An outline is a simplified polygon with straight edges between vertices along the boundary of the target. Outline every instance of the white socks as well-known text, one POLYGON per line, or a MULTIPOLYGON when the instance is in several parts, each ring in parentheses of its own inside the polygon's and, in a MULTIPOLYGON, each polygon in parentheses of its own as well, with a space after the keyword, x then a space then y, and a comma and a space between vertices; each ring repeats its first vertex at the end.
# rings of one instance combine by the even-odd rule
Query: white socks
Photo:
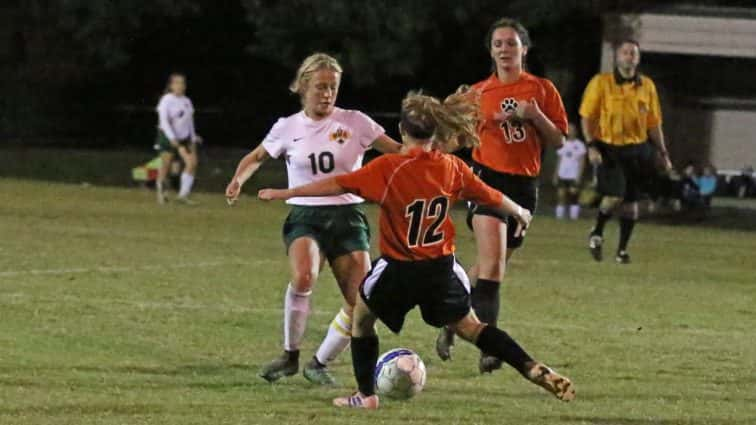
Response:
POLYGON ((576 220, 579 218, 580 210, 580 205, 578 204, 574 204, 570 206, 569 213, 570 217, 572 220, 576 220))
POLYGON ((352 320, 342 308, 331 323, 326 336, 315 355, 316 360, 324 366, 333 360, 349 346, 351 339, 352 320))
POLYGON ((556 210, 556 217, 557 219, 561 219, 564 218, 565 212, 565 206, 563 205, 557 205, 556 210))
POLYGON ((178 196, 180 197, 184 197, 188 196, 191 191, 194 180, 194 176, 185 172, 181 173, 180 190, 178 196))
MULTIPOLYGON (((579 218, 580 210, 580 204, 573 204, 569 206, 569 219, 575 220, 579 218)), ((561 219, 565 218, 566 208, 564 205, 557 205, 556 207, 555 214, 557 219, 561 219)))
POLYGON ((311 291, 303 292, 297 292, 290 283, 286 292, 284 306, 284 349, 287 351, 298 351, 303 338, 310 309, 310 299, 311 291))

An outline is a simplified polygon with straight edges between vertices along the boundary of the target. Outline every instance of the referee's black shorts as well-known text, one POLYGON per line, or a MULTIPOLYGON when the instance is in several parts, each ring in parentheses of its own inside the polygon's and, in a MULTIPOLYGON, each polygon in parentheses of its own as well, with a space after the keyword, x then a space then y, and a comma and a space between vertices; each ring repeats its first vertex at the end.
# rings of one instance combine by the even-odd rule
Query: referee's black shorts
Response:
POLYGON ((371 270, 365 278, 360 288, 360 295, 370 309, 392 332, 397 333, 401 331, 406 314, 416 306, 420 307, 422 317, 427 324, 436 327, 440 327, 458 322, 470 312, 470 285, 469 280, 463 268, 456 260, 454 256, 447 256, 425 261, 399 261, 383 256, 374 261, 371 270))
POLYGON ((648 142, 637 144, 617 146, 598 141, 594 143, 602 156, 602 162, 597 171, 597 190, 601 195, 621 198, 626 202, 637 202, 641 197, 643 193, 647 192, 655 175, 655 165, 653 159, 653 150, 648 142))
MULTIPOLYGON (((538 198, 538 179, 534 177, 501 173, 493 170, 478 163, 473 162, 473 171, 487 184, 507 196, 519 205, 535 214, 538 198)), ((517 221, 512 217, 504 215, 494 209, 468 202, 468 209, 467 224, 472 230, 472 219, 474 215, 483 215, 495 217, 507 223, 507 248, 515 249, 521 247, 524 241, 524 235, 514 236, 518 226, 517 221)))

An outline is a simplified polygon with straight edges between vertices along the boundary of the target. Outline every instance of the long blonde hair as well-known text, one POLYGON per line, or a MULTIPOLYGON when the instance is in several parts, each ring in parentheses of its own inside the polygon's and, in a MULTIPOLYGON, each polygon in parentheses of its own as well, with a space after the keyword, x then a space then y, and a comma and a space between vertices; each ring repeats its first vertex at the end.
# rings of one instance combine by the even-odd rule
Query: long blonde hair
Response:
POLYGON ((401 122, 402 130, 411 136, 418 139, 431 139, 435 147, 446 152, 451 152, 464 147, 477 147, 480 143, 477 129, 480 121, 479 93, 468 86, 461 86, 457 91, 442 101, 434 97, 425 95, 420 92, 410 92, 402 102, 401 122))
POLYGON ((289 86, 289 90, 293 93, 303 95, 311 78, 313 73, 323 69, 328 69, 341 74, 343 70, 337 59, 327 54, 318 52, 312 54, 303 60, 298 69, 294 79, 289 86))

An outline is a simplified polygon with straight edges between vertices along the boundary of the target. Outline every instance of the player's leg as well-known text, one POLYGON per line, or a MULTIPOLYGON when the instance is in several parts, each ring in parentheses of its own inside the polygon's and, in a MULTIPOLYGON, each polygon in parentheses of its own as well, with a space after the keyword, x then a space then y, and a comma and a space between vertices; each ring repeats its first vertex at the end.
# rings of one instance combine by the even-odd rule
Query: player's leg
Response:
POLYGON ((555 210, 555 217, 558 219, 563 219, 565 216, 568 200, 568 189, 563 180, 560 180, 558 184, 557 191, 557 204, 555 210))
POLYGON ((353 368, 358 387, 358 392, 346 397, 340 397, 333 400, 333 404, 338 407, 346 407, 376 409, 380 403, 375 391, 375 366, 379 356, 379 340, 375 328, 376 317, 362 298, 358 295, 355 306, 353 318, 354 322, 352 331, 351 346, 353 368))
POLYGON ((316 353, 303 370, 304 376, 313 383, 330 385, 336 382, 327 369, 327 364, 333 360, 349 346, 351 338, 353 309, 355 301, 358 297, 359 287, 370 268, 369 252, 365 251, 354 251, 335 258, 330 261, 330 265, 343 296, 344 300, 344 305, 331 322, 326 335, 316 353))
POLYGON ((579 186, 577 181, 573 181, 568 189, 567 194, 568 201, 569 207, 569 218, 572 220, 577 220, 580 216, 579 193, 579 186))
POLYGON ((602 196, 598 210, 595 225, 591 230, 589 236, 589 250, 595 261, 603 261, 603 236, 605 224, 609 221, 616 209, 620 205, 625 194, 626 180, 623 168, 619 165, 616 153, 606 148, 602 148, 603 163, 597 168, 597 190, 602 196))
POLYGON ((631 147, 629 153, 623 163, 626 177, 624 202, 620 207, 619 213, 620 219, 620 235, 617 253, 615 258, 617 263, 624 264, 630 263, 630 257, 628 253, 627 248, 637 221, 639 217, 639 207, 638 202, 641 197, 642 193, 648 189, 648 175, 655 166, 653 159, 653 153, 648 143, 645 143, 631 147))
POLYGON ((166 201, 165 189, 166 179, 174 156, 172 152, 165 150, 160 151, 161 164, 158 170, 158 175, 156 181, 156 188, 157 202, 160 204, 164 204, 166 201))
POLYGON ((620 214, 620 234, 616 257, 616 262, 622 264, 630 264, 630 257, 627 251, 627 248, 639 215, 639 207, 637 202, 626 202, 622 204, 620 214))
POLYGON ((571 382, 568 378, 562 376, 544 364, 535 360, 509 335, 504 331, 494 326, 483 324, 476 316, 472 309, 467 316, 451 326, 459 336, 477 346, 480 350, 494 355, 511 366, 519 372, 527 379, 549 391, 559 399, 565 401, 571 401, 575 396, 575 391, 571 382))
POLYGON ((291 275, 291 280, 285 293, 284 310, 284 352, 277 358, 265 366, 259 375, 271 383, 283 377, 297 374, 299 367, 299 350, 303 339, 310 310, 310 295, 324 262, 318 244, 312 236, 299 236, 289 244, 288 252, 291 275))
POLYGON ((198 160, 195 143, 189 143, 179 147, 178 151, 185 165, 180 178, 180 189, 178 195, 178 200, 186 203, 190 203, 188 197, 191 192, 195 177, 198 160))

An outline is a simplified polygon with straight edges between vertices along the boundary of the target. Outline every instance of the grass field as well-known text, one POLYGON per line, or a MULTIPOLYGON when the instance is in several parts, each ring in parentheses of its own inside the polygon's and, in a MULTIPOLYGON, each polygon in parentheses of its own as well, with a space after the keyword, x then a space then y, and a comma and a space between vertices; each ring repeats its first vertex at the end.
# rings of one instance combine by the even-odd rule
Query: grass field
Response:
MULTIPOLYGON (((756 425, 756 293, 756 234, 699 227, 639 225, 632 249, 634 265, 594 264, 583 247, 589 222, 565 223, 539 216, 524 248, 513 260, 503 293, 503 325, 534 354, 574 379, 579 394, 575 403, 562 404, 507 369, 488 377, 477 375, 477 352, 470 346, 458 346, 452 363, 442 365, 432 350, 436 333, 413 312, 401 337, 381 328, 382 350, 405 345, 418 351, 428 366, 427 390, 410 402, 386 402, 378 412, 339 411, 330 407, 330 399, 353 388, 348 353, 333 366, 341 386, 329 390, 311 386, 300 376, 270 386, 255 375, 261 365, 279 352, 282 295, 288 276, 279 233, 287 208, 279 204, 262 204, 248 197, 230 209, 219 195, 198 195, 199 207, 156 206, 149 191, 0 179, 0 424, 521 424, 599 424, 604 425, 689 424, 756 425)), ((303 355, 309 358, 340 302, 332 276, 325 272, 314 295, 314 307, 303 355)), ((459 248, 461 260, 469 264, 474 255, 470 233, 460 228, 459 248)), ((607 239, 614 246, 616 224, 610 224, 607 239)))

